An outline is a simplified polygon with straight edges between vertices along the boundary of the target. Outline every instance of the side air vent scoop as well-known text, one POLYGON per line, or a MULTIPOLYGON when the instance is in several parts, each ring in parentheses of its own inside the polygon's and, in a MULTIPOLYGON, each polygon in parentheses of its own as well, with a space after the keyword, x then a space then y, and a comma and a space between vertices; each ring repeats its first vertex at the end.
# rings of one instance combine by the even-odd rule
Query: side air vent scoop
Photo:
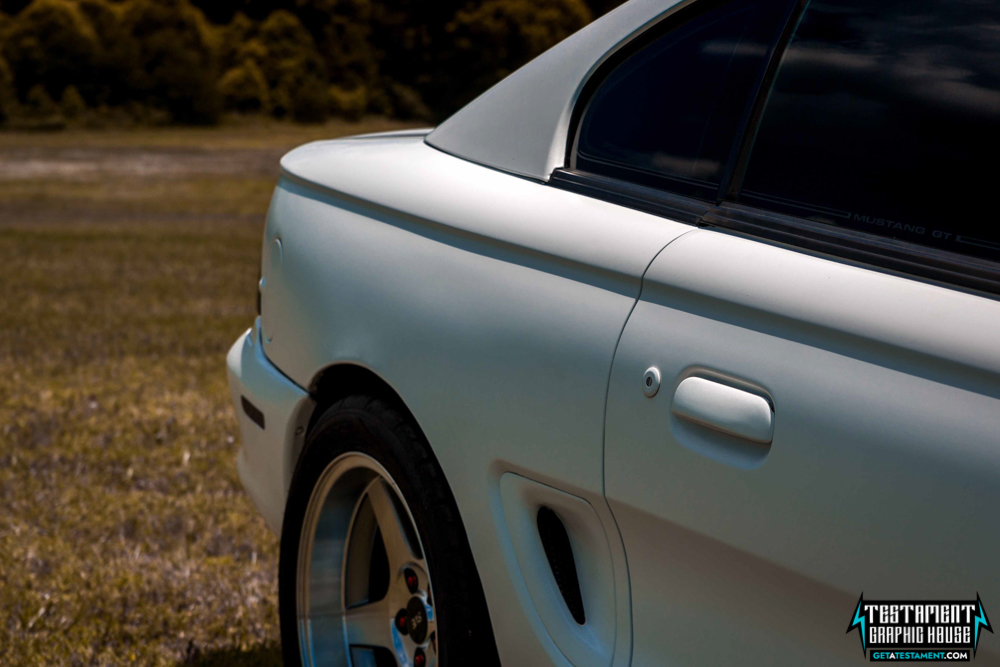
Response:
POLYGON ((585 612, 573 552, 565 526, 558 516, 552 509, 543 506, 537 512, 537 526, 544 550, 559 590, 574 620, 582 626, 586 621, 585 612))

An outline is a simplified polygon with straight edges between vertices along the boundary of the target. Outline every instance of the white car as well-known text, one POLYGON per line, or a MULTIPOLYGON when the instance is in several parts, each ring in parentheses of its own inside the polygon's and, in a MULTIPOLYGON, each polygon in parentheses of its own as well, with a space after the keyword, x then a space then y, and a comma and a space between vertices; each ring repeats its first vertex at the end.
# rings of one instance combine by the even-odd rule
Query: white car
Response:
MULTIPOLYGON (((238 463, 242 483, 281 542, 279 603, 286 665, 729 665, 831 665, 858 661, 858 635, 843 629, 864 599, 1000 601, 1000 222, 995 201, 1000 128, 1000 5, 973 1, 632 0, 526 65, 436 128, 306 144, 285 156, 265 228, 258 320, 228 353, 230 383, 243 438, 238 463)), ((1000 644, 976 625, 976 660, 997 664, 1000 644)))

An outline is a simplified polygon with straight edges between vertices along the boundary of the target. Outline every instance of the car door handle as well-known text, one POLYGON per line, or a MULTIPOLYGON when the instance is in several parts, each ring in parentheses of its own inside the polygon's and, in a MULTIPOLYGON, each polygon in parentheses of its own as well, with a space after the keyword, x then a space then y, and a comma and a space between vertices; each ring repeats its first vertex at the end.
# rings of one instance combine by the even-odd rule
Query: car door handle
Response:
POLYGON ((769 402, 761 396, 707 379, 699 377, 688 377, 678 385, 672 403, 672 411, 677 417, 738 437, 764 444, 771 443, 773 435, 773 411, 769 402))

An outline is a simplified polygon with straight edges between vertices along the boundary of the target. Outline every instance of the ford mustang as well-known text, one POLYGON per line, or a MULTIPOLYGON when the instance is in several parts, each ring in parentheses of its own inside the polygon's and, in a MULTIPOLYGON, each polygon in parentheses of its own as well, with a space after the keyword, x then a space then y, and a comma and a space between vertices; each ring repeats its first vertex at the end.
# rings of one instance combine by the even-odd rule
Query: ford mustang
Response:
MULTIPOLYGON (((258 319, 228 352, 229 380, 243 438, 237 464, 242 483, 280 542, 279 597, 282 642, 286 665, 483 665, 840 664, 859 660, 857 635, 843 633, 852 616, 868 646, 858 598, 1000 601, 1000 222, 994 204, 1000 136, 1000 5, 969 0, 693 0, 631 0, 527 64, 432 130, 411 130, 308 144, 285 155, 264 230, 258 319)), ((977 660, 1000 661, 1000 644, 977 636, 977 660)))

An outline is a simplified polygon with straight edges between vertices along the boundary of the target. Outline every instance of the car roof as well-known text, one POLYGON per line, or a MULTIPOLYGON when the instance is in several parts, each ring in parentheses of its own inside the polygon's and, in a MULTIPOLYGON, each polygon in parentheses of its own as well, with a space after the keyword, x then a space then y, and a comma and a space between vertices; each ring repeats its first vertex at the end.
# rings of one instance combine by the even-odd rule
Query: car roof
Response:
POLYGON ((572 35, 499 82, 448 119, 426 137, 427 143, 445 152, 480 164, 546 182, 554 169, 564 166, 572 110, 587 81, 605 59, 638 34, 659 21, 676 8, 691 3, 681 0, 631 0, 572 35))

